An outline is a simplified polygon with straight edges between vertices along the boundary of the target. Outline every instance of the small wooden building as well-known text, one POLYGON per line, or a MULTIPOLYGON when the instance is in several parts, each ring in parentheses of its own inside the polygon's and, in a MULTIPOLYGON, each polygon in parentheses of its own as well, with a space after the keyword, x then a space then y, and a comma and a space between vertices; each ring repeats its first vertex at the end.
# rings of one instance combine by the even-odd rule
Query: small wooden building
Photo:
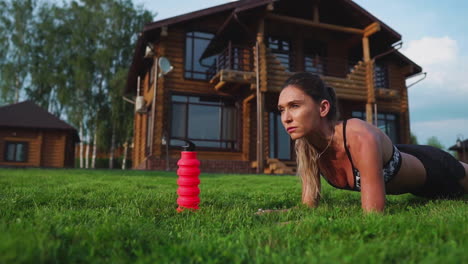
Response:
POLYGON ((421 68, 398 51, 401 35, 351 0, 242 0, 147 24, 143 29, 138 40, 125 92, 144 99, 144 104, 136 104, 133 160, 134 168, 143 169, 175 169, 184 140, 192 140, 198 147, 198 157, 202 162, 202 171, 233 172, 293 173, 295 169, 294 145, 282 126, 276 106, 280 90, 285 80, 295 72, 308 71, 320 75, 325 82, 336 89, 342 118, 361 118, 378 126, 396 143, 408 143, 410 138, 408 99, 406 79, 422 72, 421 68), (160 57, 167 57, 175 68, 165 76, 159 74, 158 63, 160 57))
POLYGON ((457 140, 456 144, 450 147, 449 150, 454 151, 457 153, 457 156, 459 160, 463 162, 468 163, 468 139, 466 140, 457 140))
POLYGON ((74 153, 75 143, 79 142, 79 138, 76 129, 66 123, 30 101, 26 101, 19 103, 0 107, 0 166, 15 167, 53 167, 57 168, 68 167, 74 167, 74 153))

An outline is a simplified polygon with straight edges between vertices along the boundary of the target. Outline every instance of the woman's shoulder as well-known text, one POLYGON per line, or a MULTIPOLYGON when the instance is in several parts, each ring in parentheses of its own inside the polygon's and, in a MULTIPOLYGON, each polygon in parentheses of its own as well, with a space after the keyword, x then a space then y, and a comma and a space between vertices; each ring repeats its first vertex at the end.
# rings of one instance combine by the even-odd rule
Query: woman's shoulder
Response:
POLYGON ((367 122, 357 118, 352 118, 347 120, 346 121, 346 137, 352 139, 359 141, 364 140, 369 140, 372 138, 378 138, 382 132, 378 128, 367 122))
POLYGON ((375 127, 371 124, 363 120, 356 118, 346 119, 346 130, 359 131, 357 132, 373 131, 375 127))

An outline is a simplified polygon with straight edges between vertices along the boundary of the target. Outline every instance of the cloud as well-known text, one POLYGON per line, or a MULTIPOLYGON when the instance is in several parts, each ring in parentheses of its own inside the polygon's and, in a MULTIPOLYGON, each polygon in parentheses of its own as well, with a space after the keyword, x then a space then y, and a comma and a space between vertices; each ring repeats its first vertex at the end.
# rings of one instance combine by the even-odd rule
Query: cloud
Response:
MULTIPOLYGON (((424 71, 428 73, 426 80, 410 88, 410 95, 418 95, 410 99, 414 103, 413 107, 419 107, 436 103, 458 101, 462 98, 468 98, 468 83, 465 76, 468 76, 468 66, 465 62, 468 58, 464 58, 460 53, 457 41, 449 36, 439 37, 424 37, 418 40, 413 40, 409 42, 407 48, 403 49, 403 53, 421 66, 424 71)), ((409 79, 408 83, 414 82, 414 79, 409 79)))
POLYGON ((441 38, 429 37, 423 37, 422 39, 410 41, 407 48, 405 48, 403 52, 416 61, 421 64, 426 66, 450 63, 456 62, 458 52, 458 48, 457 41, 447 36, 441 38))
MULTIPOLYGON (((427 36, 417 40, 410 41, 407 46, 402 52, 421 66, 428 73, 427 78, 409 89, 410 116, 412 132, 418 136, 420 143, 425 143, 430 136, 437 136, 446 147, 453 145, 456 139, 457 134, 465 134, 468 138, 468 105, 466 101, 468 97, 468 83, 465 76, 468 76, 468 66, 465 62, 468 58, 462 56, 460 52, 458 43, 455 39, 448 36, 440 37, 429 37, 427 36)), ((408 84, 419 78, 417 77, 408 80, 408 84)))

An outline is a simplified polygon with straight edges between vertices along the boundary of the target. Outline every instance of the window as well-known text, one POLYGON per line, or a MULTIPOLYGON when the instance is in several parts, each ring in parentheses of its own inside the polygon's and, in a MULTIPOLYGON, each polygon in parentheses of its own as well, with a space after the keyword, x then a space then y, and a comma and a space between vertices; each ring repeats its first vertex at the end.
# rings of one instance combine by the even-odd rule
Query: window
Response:
POLYGON ((306 40, 304 44, 304 69, 305 71, 317 74, 326 74, 326 63, 325 59, 326 53, 326 45, 319 41, 306 40))
MULTIPOLYGON (((399 142, 398 135, 398 127, 397 116, 396 114, 386 113, 379 113, 377 116, 378 128, 388 135, 394 144, 399 142)), ((366 114, 365 112, 357 111, 353 111, 352 113, 352 117, 358 118, 362 120, 366 120, 366 114)))
POLYGON ((215 61, 215 56, 211 56, 211 57, 200 60, 201 57, 214 35, 210 33, 198 32, 194 31, 186 33, 185 61, 185 78, 189 79, 206 80, 208 79, 208 69, 212 66, 215 61))
POLYGON ((290 41, 278 38, 270 37, 269 36, 267 40, 268 44, 268 48, 270 48, 272 52, 281 63, 287 70, 291 72, 294 71, 294 65, 292 61, 292 49, 290 41))
POLYGON ((171 99, 172 103, 171 116, 171 134, 170 146, 181 146, 185 144, 184 140, 189 140, 199 147, 215 148, 235 150, 239 148, 238 143, 238 121, 239 123, 238 112, 234 100, 215 96, 194 96, 172 95, 171 99))
POLYGON ((374 78, 375 88, 389 88, 388 75, 388 69, 385 65, 376 63, 374 66, 374 78))
POLYGON ((5 147, 5 152, 4 159, 5 161, 16 162, 27 162, 28 147, 28 143, 26 142, 6 142, 5 147))

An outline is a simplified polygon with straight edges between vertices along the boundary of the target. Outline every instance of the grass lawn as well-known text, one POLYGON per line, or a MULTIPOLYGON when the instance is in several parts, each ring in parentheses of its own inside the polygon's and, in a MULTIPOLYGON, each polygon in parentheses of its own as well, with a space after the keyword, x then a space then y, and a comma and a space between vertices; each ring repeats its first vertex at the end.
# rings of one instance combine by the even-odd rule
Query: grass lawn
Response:
POLYGON ((247 263, 468 263, 468 196, 456 201, 419 199, 411 195, 388 196, 385 215, 364 215, 361 211, 359 193, 334 189, 324 183, 322 204, 316 209, 308 209, 301 206, 288 212, 262 215, 253 214, 259 209, 280 209, 300 205, 300 182, 296 176, 201 174, 201 209, 197 212, 176 213, 176 176, 174 172, 14 169, 0 169, 0 263, 247 263))

